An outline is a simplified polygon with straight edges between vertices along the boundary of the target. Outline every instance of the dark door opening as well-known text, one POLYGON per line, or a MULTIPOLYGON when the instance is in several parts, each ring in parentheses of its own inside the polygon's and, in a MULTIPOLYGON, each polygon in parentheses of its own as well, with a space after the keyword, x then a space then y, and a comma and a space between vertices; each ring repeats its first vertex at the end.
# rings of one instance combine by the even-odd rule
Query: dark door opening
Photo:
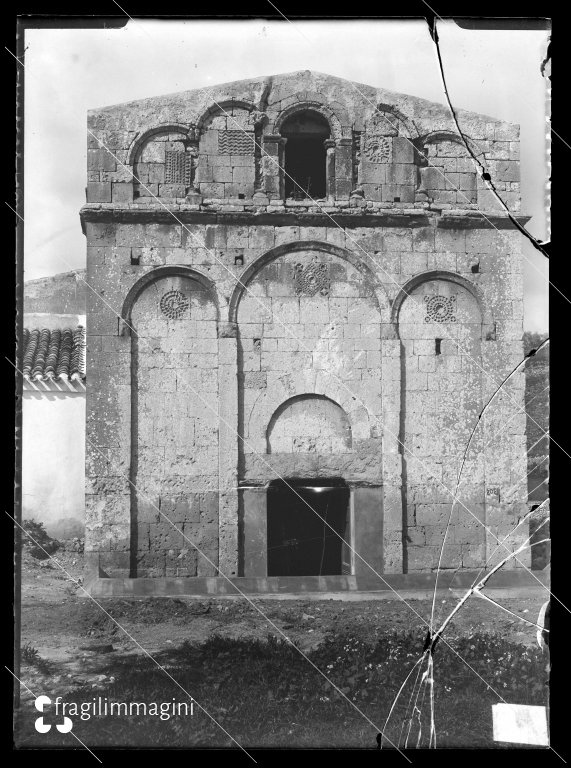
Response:
POLYGON ((285 198, 302 199, 310 197, 314 199, 326 197, 326 152, 323 139, 310 137, 296 138, 288 138, 285 157, 285 198))
POLYGON ((285 483, 277 480, 268 487, 267 521, 268 563, 268 576, 342 575, 351 573, 349 548, 341 539, 349 543, 350 530, 349 523, 349 489, 344 483, 337 481, 301 481, 285 483))
POLYGON ((285 197, 294 199, 317 198, 326 198, 326 150, 324 142, 330 135, 329 125, 321 115, 310 110, 306 110, 295 114, 286 120, 281 131, 282 136, 286 139, 284 168, 285 166, 285 197))

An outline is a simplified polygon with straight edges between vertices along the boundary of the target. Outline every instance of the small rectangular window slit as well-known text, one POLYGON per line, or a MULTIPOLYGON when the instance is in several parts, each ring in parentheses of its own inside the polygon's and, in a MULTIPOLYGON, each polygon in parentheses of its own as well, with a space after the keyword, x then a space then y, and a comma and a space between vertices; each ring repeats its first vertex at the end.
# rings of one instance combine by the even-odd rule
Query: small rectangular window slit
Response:
POLYGON ((441 355, 441 345, 442 339, 440 338, 436 338, 435 341, 435 354, 437 355, 441 355))
POLYGON ((136 256, 132 255, 131 258, 131 265, 140 265, 140 256, 136 256))

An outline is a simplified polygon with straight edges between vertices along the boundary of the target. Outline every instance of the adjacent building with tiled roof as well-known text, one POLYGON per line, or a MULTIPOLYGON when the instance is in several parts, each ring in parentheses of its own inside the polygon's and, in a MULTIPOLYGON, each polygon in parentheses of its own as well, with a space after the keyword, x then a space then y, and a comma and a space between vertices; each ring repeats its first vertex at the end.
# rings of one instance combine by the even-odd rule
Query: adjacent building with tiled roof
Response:
POLYGON ((23 367, 24 389, 40 391, 85 391, 85 326, 78 325, 74 328, 24 328, 24 346, 23 367))
POLYGON ((63 524, 84 525, 84 486, 86 365, 85 289, 84 270, 27 281, 24 287, 24 329, 18 356, 22 387, 22 478, 23 516, 42 522, 50 533, 57 536, 63 524))

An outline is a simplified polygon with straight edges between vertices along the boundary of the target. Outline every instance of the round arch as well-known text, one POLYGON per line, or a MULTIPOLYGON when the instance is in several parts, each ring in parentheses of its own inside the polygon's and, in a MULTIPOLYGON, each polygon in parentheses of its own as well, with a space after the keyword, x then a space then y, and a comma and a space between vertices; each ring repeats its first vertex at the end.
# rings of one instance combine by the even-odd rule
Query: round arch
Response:
POLYGON ((127 154, 127 164, 134 167, 141 150, 144 146, 152 137, 163 133, 174 132, 181 133, 188 136, 190 128, 189 124, 172 123, 168 122, 143 129, 135 138, 132 142, 127 154))
POLYGON ((424 283, 436 280, 441 280, 454 283, 462 287, 466 290, 473 296, 477 303, 481 313, 483 329, 485 331, 493 329, 494 325, 493 319, 484 299, 483 293, 476 285, 460 275, 451 272, 435 270, 418 274, 408 281, 400 290, 392 305, 391 312, 391 322, 398 332, 398 323, 400 310, 405 299, 409 297, 412 291, 424 283))
POLYGON ((249 112, 252 112, 256 110, 256 106, 252 103, 236 99, 227 99, 212 104, 200 115, 196 121, 196 129, 199 134, 203 132, 209 119, 213 118, 218 114, 226 112, 231 109, 239 108, 249 112))
POLYGON ((447 130, 434 131, 421 137, 420 141, 423 147, 427 144, 442 142, 450 142, 459 144, 465 149, 467 144, 471 153, 477 156, 480 162, 485 165, 484 153, 474 140, 466 136, 462 137, 460 134, 447 130))
POLYGON ((131 328, 131 317, 132 309, 137 299, 146 288, 158 280, 164 277, 174 276, 185 277, 195 281, 202 285, 209 294, 215 306, 217 319, 219 319, 219 307, 216 290, 214 284, 209 277, 190 267, 174 265, 169 265, 155 268, 139 279, 131 288, 128 292, 123 303, 121 314, 121 321, 120 336, 130 332, 131 328))
POLYGON ((295 372, 289 384, 279 383, 270 390, 264 390, 253 404, 249 412, 244 414, 244 428, 248 444, 263 454, 267 445, 267 431, 273 417, 282 407, 296 399, 304 397, 322 397, 339 407, 345 414, 351 429, 353 441, 362 441, 371 438, 371 421, 374 410, 372 403, 360 402, 346 387, 327 376, 316 376, 310 371, 295 372))
POLYGON ((379 312, 383 309, 388 310, 389 305, 385 290, 370 268, 358 257, 352 252, 344 248, 323 241, 298 241, 293 243, 289 243, 274 247, 260 256, 245 269, 239 277, 229 302, 229 322, 236 324, 239 304, 242 296, 247 289, 247 285, 262 268, 279 257, 291 253, 309 250, 323 252, 345 260, 367 276, 376 298, 379 312))
POLYGON ((402 123, 407 132, 405 137, 412 140, 419 138, 419 133, 414 121, 393 105, 383 103, 379 103, 373 113, 369 116, 368 121, 378 113, 387 113, 393 116, 397 120, 402 123))
POLYGON ((343 127, 349 124, 347 115, 339 117, 336 113, 324 100, 311 98, 311 100, 297 101, 280 112, 267 132, 274 135, 281 135, 281 129, 286 120, 296 113, 311 110, 318 113, 326 120, 329 125, 332 138, 337 141, 343 137, 343 127))
POLYGON ((280 420, 289 409, 301 403, 311 401, 324 403, 329 410, 328 419, 334 418, 338 419, 345 434, 341 438, 348 450, 352 451, 352 429, 351 422, 347 413, 339 403, 326 395, 306 392, 306 393, 295 395, 283 401, 272 414, 268 422, 266 429, 267 454, 273 453, 272 446, 272 442, 275 437, 275 431, 279 426, 280 420))

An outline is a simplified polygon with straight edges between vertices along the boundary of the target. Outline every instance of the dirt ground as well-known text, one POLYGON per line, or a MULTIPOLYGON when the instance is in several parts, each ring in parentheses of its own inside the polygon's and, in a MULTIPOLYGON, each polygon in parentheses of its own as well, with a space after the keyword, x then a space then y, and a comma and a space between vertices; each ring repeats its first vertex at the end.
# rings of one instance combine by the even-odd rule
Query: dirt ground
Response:
MULTIPOLYGON (((21 680, 31 689, 24 697, 51 692, 62 695, 79 686, 90 685, 95 691, 111 682, 104 672, 114 658, 125 658, 132 654, 167 652, 186 641, 197 646, 214 635, 235 639, 279 637, 281 631, 304 651, 317 647, 327 635, 348 631, 368 642, 388 628, 418 631, 420 647, 427 632, 421 619, 430 617, 431 600, 407 593, 405 602, 398 599, 333 599, 253 599, 253 605, 241 597, 196 600, 191 598, 102 599, 98 607, 55 563, 38 561, 25 554, 22 575, 22 647, 29 643, 49 666, 23 664, 21 680)), ((536 645, 536 629, 483 600, 472 596, 446 634, 447 640, 473 632, 499 633, 502 637, 524 645, 536 645)), ((535 621, 548 594, 539 587, 505 593, 497 600, 517 616, 535 621)), ((75 553, 57 553, 56 558, 73 579, 81 579, 83 572, 83 557, 75 553)), ((438 592, 435 616, 444 618, 463 593, 438 592)))

